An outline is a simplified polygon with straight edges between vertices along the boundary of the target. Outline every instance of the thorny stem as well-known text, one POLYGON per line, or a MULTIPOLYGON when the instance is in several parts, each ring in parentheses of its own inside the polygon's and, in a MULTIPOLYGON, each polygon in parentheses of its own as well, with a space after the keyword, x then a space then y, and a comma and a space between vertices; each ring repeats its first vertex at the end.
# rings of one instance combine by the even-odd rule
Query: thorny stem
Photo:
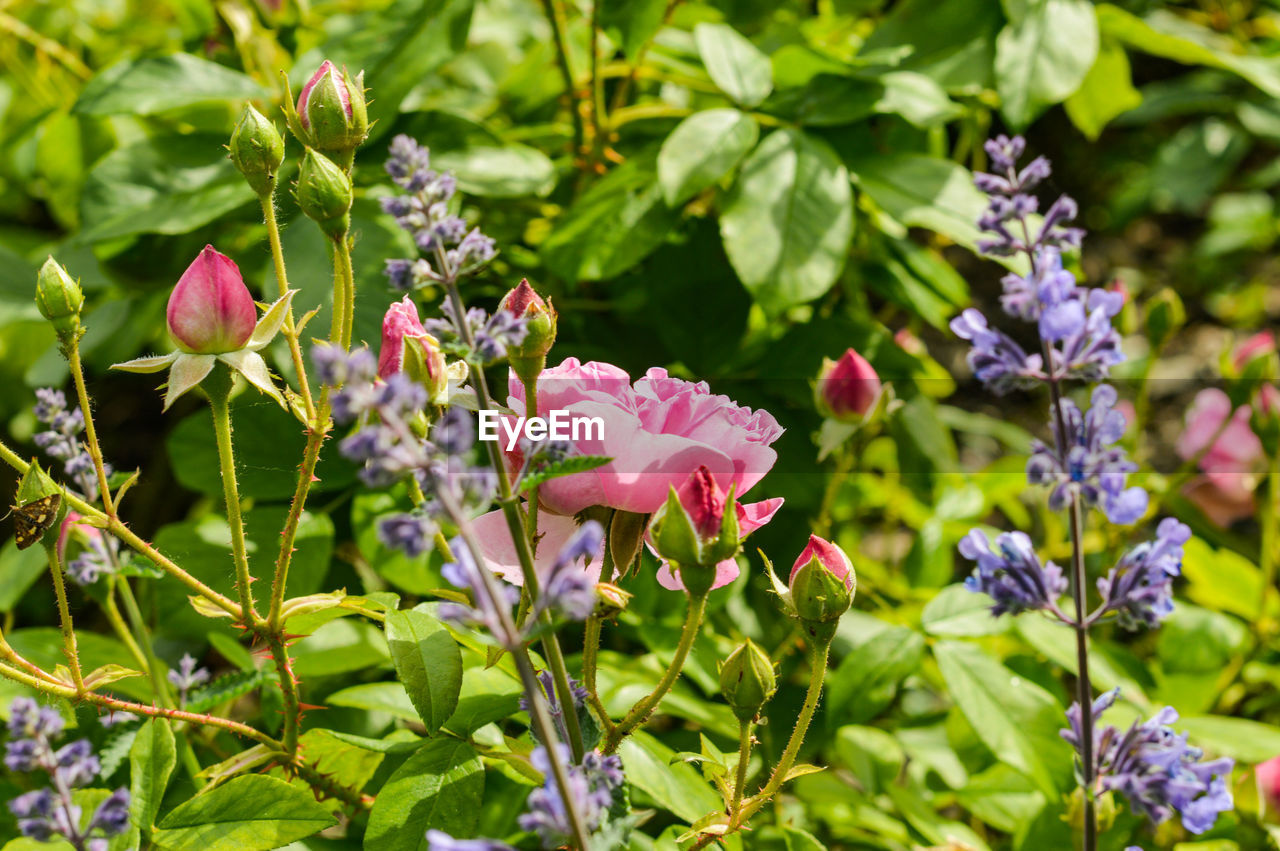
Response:
MULTIPOLYGON (((243 617, 240 607, 233 601, 196 579, 141 538, 117 517, 109 517, 95 506, 71 493, 64 493, 63 499, 80 514, 95 521, 94 525, 104 529, 153 563, 162 570, 175 578, 201 597, 208 600, 235 619, 243 617)), ((0 459, 21 474, 25 474, 30 464, 0 440, 0 459)))
POLYGON ((286 643, 278 630, 270 633, 268 637, 268 643, 277 672, 284 701, 284 720, 281 747, 287 762, 292 763, 296 760, 298 749, 298 734, 300 723, 300 706, 298 684, 293 673, 286 643))
POLYGON ((599 647, 602 628, 602 618, 593 614, 586 620, 584 630, 584 643, 582 656, 583 676, 583 684, 587 692, 589 701, 596 712, 607 736, 612 730, 613 724, 607 710, 598 694, 597 676, 599 647))
MULTIPOLYGON (((534 557, 520 514, 518 496, 514 493, 498 441, 486 441, 485 445, 498 482, 498 498, 520 563, 525 590, 530 600, 537 599, 538 585, 534 557)), ((580 763, 585 752, 578 714, 570 710, 574 705, 567 669, 557 636, 552 627, 550 612, 544 611, 539 614, 539 620, 546 629, 541 641, 543 654, 554 679, 558 702, 567 709, 564 713, 566 729, 569 735, 569 744, 574 760, 580 763)), ((474 345, 474 340, 466 320, 465 308, 454 275, 445 280, 451 306, 458 321, 458 331, 465 346, 470 350, 474 345)), ((492 408, 492 397, 489 391, 483 368, 477 366, 470 370, 469 378, 481 409, 492 408)))
POLYGON ((232 380, 226 367, 219 364, 205 385, 211 406, 228 522, 230 526, 233 558, 236 572, 236 582, 244 624, 251 628, 257 620, 251 585, 253 578, 250 574, 235 466, 229 405, 229 397, 232 380))
MULTIPOLYGON (((828 664, 831 637, 817 638, 809 647, 809 655, 811 664, 810 679, 804 702, 788 742, 769 779, 760 792, 745 801, 736 811, 731 810, 729 823, 724 835, 738 830, 760 809, 774 797, 785 782, 807 734, 821 696, 828 664)), ((704 848, 720 837, 704 833, 689 851, 704 848)))
POLYGON ((72 374, 85 427, 86 447, 95 468, 101 500, 106 514, 111 517, 115 517, 115 509, 109 487, 102 454, 96 434, 89 397, 85 383, 79 351, 78 339, 73 337, 69 345, 63 349, 72 374))
POLYGON ((708 595, 704 593, 700 595, 689 594, 687 614, 673 658, 653 691, 634 706, 620 722, 609 732, 602 750, 606 754, 612 754, 627 735, 649 718, 672 687, 679 676, 702 623, 708 595))
MULTIPOLYGON (((509 649, 515 662, 530 708, 531 721, 540 740, 545 743, 549 762, 565 808, 572 834, 572 846, 580 851, 587 851, 589 837, 570 784, 568 772, 551 744, 557 741, 558 737, 548 709, 546 696, 534 672, 527 648, 518 642, 509 649)), ((438 497, 447 515, 457 523, 459 532, 475 563, 491 609, 498 614, 502 631, 511 637, 518 636, 518 631, 497 584, 497 580, 487 565, 483 552, 476 539, 470 522, 449 493, 442 490, 438 497)), ((565 719, 576 716, 571 694, 568 702, 560 701, 565 719)))
POLYGON ((47 546, 50 570, 54 585, 65 653, 76 693, 81 693, 85 691, 78 652, 76 635, 69 608, 62 565, 56 546, 47 546))
MULTIPOLYGON (((274 204, 274 192, 269 192, 259 197, 262 208, 278 286, 279 297, 283 298, 288 293, 288 283, 284 258, 274 204)), ((315 411, 292 309, 286 313, 283 329, 290 351, 297 377, 300 393, 308 420, 314 419, 315 411)))
POLYGON ((308 437, 300 467, 295 491, 281 536, 281 543, 272 584, 272 594, 266 627, 274 633, 280 630, 280 612, 285 598, 287 579, 297 533, 308 496, 313 483, 321 449, 329 431, 329 391, 327 387, 322 390, 319 405, 319 415, 312 418, 307 433, 308 437))
POLYGON ((752 730, 753 724, 751 719, 740 720, 740 728, 738 758, 738 764, 736 768, 735 779, 729 810, 731 816, 738 811, 744 795, 747 776, 747 770, 752 747, 752 730))

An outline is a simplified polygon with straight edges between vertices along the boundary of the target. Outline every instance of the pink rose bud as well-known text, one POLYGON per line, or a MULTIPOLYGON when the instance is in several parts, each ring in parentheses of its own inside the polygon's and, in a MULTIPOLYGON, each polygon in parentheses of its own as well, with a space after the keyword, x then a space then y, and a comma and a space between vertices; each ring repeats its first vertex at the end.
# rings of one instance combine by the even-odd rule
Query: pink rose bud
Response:
POLYGON ((878 375, 869 362, 850 347, 839 360, 834 362, 825 358, 817 384, 816 403, 820 412, 829 417, 848 422, 856 422, 862 419, 875 404, 882 388, 878 375))
POLYGON ((70 535, 78 529, 88 541, 96 541, 102 538, 102 530, 83 522, 85 518, 72 509, 67 514, 60 527, 56 547, 59 560, 65 561, 66 550, 70 535))
POLYGON ((235 262, 208 244, 183 274, 171 294, 167 308, 167 322, 170 333, 180 348, 193 354, 218 354, 243 349, 252 336, 257 320, 257 311, 252 297, 235 262))
POLYGON ((500 303, 499 307, 518 317, 522 317, 532 312, 545 312, 548 308, 548 304, 535 291, 526 278, 521 280, 520 284, 505 295, 500 303))
POLYGON ((1268 355, 1277 350, 1276 340, 1274 332, 1267 330, 1253 335, 1243 342, 1233 353, 1233 363, 1237 371, 1242 371, 1247 364, 1256 358, 1268 355))
POLYGON ((842 581, 850 591, 854 588, 855 582, 853 566, 847 554, 837 545, 811 534, 808 543, 795 562, 789 577, 793 582, 801 569, 816 559, 826 571, 842 581))
POLYGON ((538 377, 545 367, 547 355, 556 340, 558 315, 554 308, 537 294, 526 278, 519 285, 507 293, 500 303, 499 308, 526 320, 526 334, 521 343, 508 347, 509 362, 513 371, 526 385, 538 377))
POLYGON ((403 300, 392 304, 385 313, 382 328, 382 339, 378 365, 378 376, 384 379, 397 372, 404 371, 405 341, 406 337, 421 338, 429 336, 419 320, 418 312, 415 304, 409 296, 405 296, 403 300))
POLYGON ((304 128, 310 129, 313 125, 309 112, 313 94, 320 83, 330 78, 335 87, 341 106, 349 118, 353 116, 350 94, 337 69, 330 60, 325 60, 319 67, 302 89, 296 107, 300 122, 304 128))
POLYGON ((688 513, 699 536, 705 540, 719 537, 724 514, 726 499, 724 493, 707 467, 701 465, 677 491, 678 498, 688 513))
POLYGON ((1254 770, 1255 777, 1257 784, 1259 801, 1265 805, 1265 811, 1272 813, 1280 811, 1280 755, 1256 766, 1254 770))

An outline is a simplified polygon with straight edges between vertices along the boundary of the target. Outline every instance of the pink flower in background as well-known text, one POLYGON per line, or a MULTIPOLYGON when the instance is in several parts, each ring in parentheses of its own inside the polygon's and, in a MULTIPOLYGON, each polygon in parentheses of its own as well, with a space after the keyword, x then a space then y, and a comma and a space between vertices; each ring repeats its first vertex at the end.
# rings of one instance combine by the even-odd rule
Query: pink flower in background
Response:
MULTIPOLYGON (((705 466, 724 490, 733 485, 739 499, 771 469, 778 455, 770 446, 784 431, 769 413, 741 407, 725 396, 712 394, 705 382, 695 383, 668 376, 665 369, 653 368, 633 384, 626 372, 613 365, 567 358, 560 366, 543 371, 538 382, 538 409, 540 416, 559 409, 574 417, 599 417, 603 424, 603 438, 578 441, 577 453, 612 457, 611 463, 589 471, 553 480, 540 488, 540 499, 547 511, 572 515, 596 504, 646 515, 661 507, 671 487, 681 487, 692 472, 705 466)), ((509 406, 518 411, 525 410, 524 386, 512 375, 509 406)), ((507 456, 513 469, 518 469, 520 457, 507 456)))
POLYGON ((167 307, 167 324, 172 337, 181 349, 190 353, 211 354, 232 352, 244 348, 253 334, 258 317, 254 301, 234 261, 217 251, 211 245, 207 245, 183 274, 171 294, 167 307))
POLYGON ((1254 358, 1276 351, 1276 340, 1274 332, 1267 330, 1254 334, 1238 346, 1233 354, 1233 363, 1237 371, 1241 370, 1254 358))
POLYGON ((1280 812, 1280 755, 1256 766, 1254 770, 1258 789, 1259 800, 1265 807, 1267 811, 1280 812))
POLYGON ((1216 387, 1199 391, 1187 413, 1185 429, 1177 441, 1177 452, 1186 461, 1208 446, 1198 465, 1203 475, 1188 485, 1184 493, 1215 523, 1224 527, 1253 514, 1256 508, 1253 495, 1266 463, 1261 443, 1250 427, 1250 407, 1242 406, 1233 412, 1228 396, 1216 387), (1220 428, 1223 432, 1214 440, 1220 428))
MULTIPOLYGON (((741 407, 725 396, 712 394, 705 382, 694 383, 669 376, 664 369, 654 368, 633 383, 626 371, 609 364, 568 358, 558 366, 543 371, 538 382, 538 415, 562 409, 572 417, 600 417, 603 435, 577 441, 575 453, 608 456, 614 460, 599 468, 552 480, 540 486, 540 539, 536 561, 539 574, 546 569, 577 526, 571 516, 594 505, 642 514, 652 514, 664 503, 670 488, 687 489, 691 474, 703 467, 725 493, 732 486, 738 500, 770 470, 778 457, 770 446, 784 431, 769 413, 741 407)), ((492 512, 477 519, 477 529, 492 567, 510 581, 520 582, 514 547, 500 512, 492 512)), ((782 504, 782 499, 737 505, 741 536, 767 523, 782 504)), ((525 410, 523 385, 512 375, 508 405, 514 410, 525 410)), ((717 567, 717 587, 733 580, 739 572, 735 562, 728 560, 717 567)), ((658 579, 666 588, 682 587, 664 565, 658 579)), ((517 471, 523 459, 518 450, 507 454, 508 467, 517 471)), ((593 559, 588 570, 598 576, 601 559, 593 559)))
POLYGON ((847 422, 859 422, 875 404, 882 390, 882 384, 877 373, 870 363, 853 348, 849 348, 836 362, 825 358, 816 386, 816 402, 820 413, 847 422))

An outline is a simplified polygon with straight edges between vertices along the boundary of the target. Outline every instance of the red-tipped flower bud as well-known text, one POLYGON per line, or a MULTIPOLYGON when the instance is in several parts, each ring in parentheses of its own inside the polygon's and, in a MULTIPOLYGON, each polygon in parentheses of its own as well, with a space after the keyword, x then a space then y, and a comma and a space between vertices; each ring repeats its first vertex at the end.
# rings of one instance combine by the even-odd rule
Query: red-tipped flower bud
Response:
POLYGON ((677 570, 686 589, 694 595, 708 592, 715 579, 715 568, 718 563, 735 555, 739 549, 740 535, 736 504, 732 491, 727 495, 720 489, 712 473, 704 466, 695 471, 678 489, 670 489, 667 501, 655 514, 650 525, 650 537, 657 552, 677 570))
POLYGON ((815 399, 819 411, 825 416, 848 422, 858 422, 874 407, 883 387, 878 375, 869 362, 851 347, 835 362, 825 358, 817 383, 815 399))
POLYGON ((791 605, 797 618, 810 624, 833 624, 850 608, 856 586, 856 577, 851 561, 840 547, 815 535, 811 535, 807 545, 793 565, 788 584, 791 605))
POLYGON ((556 340, 558 316, 555 309, 534 290, 526 278, 520 284, 505 295, 498 308, 526 320, 527 334, 520 344, 508 347, 510 365, 522 382, 528 383, 539 375, 545 367, 547 355, 556 340))
POLYGON ((405 372, 409 377, 423 385, 433 403, 440 404, 447 399, 448 379, 445 357, 434 337, 427 333, 420 322, 416 306, 408 295, 401 302, 393 303, 384 315, 378 370, 379 377, 384 379, 397 372, 405 372))
POLYGON ((207 245, 180 278, 169 299, 167 309, 167 322, 170 333, 181 350, 197 354, 216 354, 236 351, 245 347, 253 334, 258 319, 255 304, 234 261, 207 245))
POLYGON ((367 110, 363 89, 363 72, 352 78, 344 67, 341 74, 331 61, 325 60, 304 86, 296 106, 297 121, 304 143, 325 152, 343 152, 352 150, 361 144, 367 136, 368 126, 367 110))

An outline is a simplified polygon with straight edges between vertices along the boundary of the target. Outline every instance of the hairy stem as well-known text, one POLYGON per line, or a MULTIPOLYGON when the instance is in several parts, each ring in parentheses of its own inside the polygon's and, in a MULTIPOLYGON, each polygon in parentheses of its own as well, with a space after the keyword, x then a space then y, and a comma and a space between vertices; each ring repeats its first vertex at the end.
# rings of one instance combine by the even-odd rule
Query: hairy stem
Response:
MULTIPOLYGON (((344 349, 350 350, 353 329, 355 286, 353 269, 348 232, 344 231, 335 241, 335 272, 340 281, 343 309, 340 336, 337 340, 344 349)), ((335 288, 335 298, 339 295, 335 288)), ((335 286, 339 285, 336 279, 335 286)))
POLYGON ((283 755, 288 762, 295 761, 298 751, 298 735, 300 724, 300 704, 298 683, 293 673, 287 645, 278 631, 269 633, 268 643, 277 672, 284 701, 284 720, 281 744, 283 755))
POLYGON ((627 714, 610 732, 602 749, 605 754, 613 753, 625 737, 649 718, 678 679, 702 623, 708 594, 689 595, 687 614, 675 652, 671 661, 654 690, 635 705, 627 714))
POLYGON ((109 487, 102 454, 96 433, 90 400, 85 383, 77 338, 73 340, 64 350, 73 378, 85 427, 86 447, 93 463, 97 478, 100 496, 105 512, 109 517, 115 517, 115 509, 109 487))
POLYGON ((740 727, 738 759, 732 796, 729 808, 731 818, 739 809, 744 795, 747 777, 747 772, 752 746, 752 729, 753 725, 750 719, 740 720, 740 727))
MULTIPOLYGON (((284 258, 274 204, 274 193, 267 193, 259 197, 261 205, 268 236, 278 288, 279 297, 283 298, 288 293, 288 283, 284 258)), ((286 314, 283 327, 285 337, 288 343, 307 417, 310 422, 315 416, 314 406, 300 343, 291 308, 286 314)))
POLYGON ((307 432, 307 440, 294 494, 281 536, 281 543, 272 584, 270 605, 267 622, 268 629, 274 632, 280 631, 280 612, 285 598, 287 579, 297 533, 308 496, 312 485, 322 446, 329 432, 329 392, 327 386, 321 393, 318 416, 313 417, 307 432))
POLYGON ((235 466, 229 405, 229 397, 232 380, 229 370, 219 363, 205 385, 210 401, 228 521, 231 533, 232 551, 236 574, 236 584, 245 626, 252 627, 257 620, 251 585, 253 579, 250 574, 235 466))
POLYGON ((584 629, 584 643, 582 656, 583 676, 583 683, 588 695, 588 700, 596 712, 606 734, 610 734, 613 728, 613 723, 598 693, 597 676, 599 647, 602 629, 602 618, 593 614, 587 618, 584 629))
POLYGON ((53 581, 56 597, 64 650, 77 695, 85 691, 78 652, 77 640, 69 608, 62 565, 56 546, 45 547, 48 553, 50 570, 53 581))

